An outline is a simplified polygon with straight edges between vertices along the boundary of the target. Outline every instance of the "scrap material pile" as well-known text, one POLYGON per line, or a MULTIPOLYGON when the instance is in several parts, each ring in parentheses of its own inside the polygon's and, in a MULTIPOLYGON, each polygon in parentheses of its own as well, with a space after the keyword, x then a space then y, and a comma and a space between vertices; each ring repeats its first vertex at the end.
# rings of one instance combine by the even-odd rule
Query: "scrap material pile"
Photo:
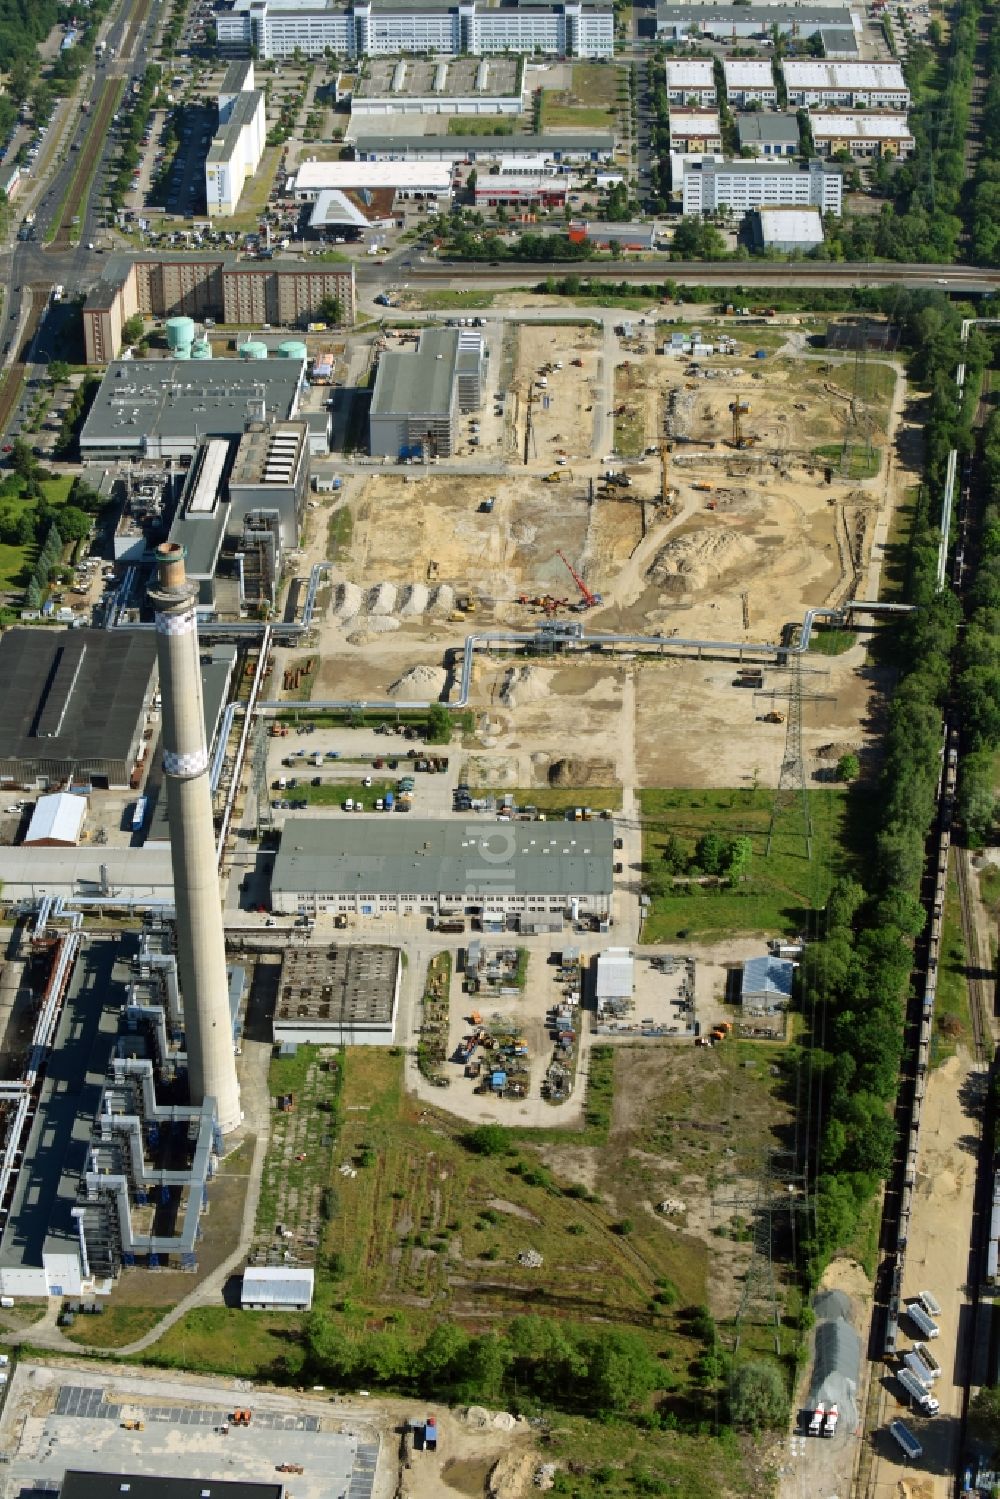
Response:
POLYGON ((454 1059, 465 1066, 465 1076, 477 1079, 476 1093, 492 1093, 499 1097, 524 1098, 528 1091, 529 1055, 527 1043, 516 1022, 507 1016, 495 1014, 486 1022, 477 1010, 468 1017, 472 1030, 459 1042, 454 1059))
POLYGON ((553 1103, 561 1103, 571 1094, 575 1075, 576 1051, 579 1029, 578 1020, 582 995, 582 976, 578 949, 572 948, 562 953, 555 980, 561 987, 561 996, 550 1010, 549 1021, 553 1042, 553 1053, 541 1086, 542 1097, 553 1103))

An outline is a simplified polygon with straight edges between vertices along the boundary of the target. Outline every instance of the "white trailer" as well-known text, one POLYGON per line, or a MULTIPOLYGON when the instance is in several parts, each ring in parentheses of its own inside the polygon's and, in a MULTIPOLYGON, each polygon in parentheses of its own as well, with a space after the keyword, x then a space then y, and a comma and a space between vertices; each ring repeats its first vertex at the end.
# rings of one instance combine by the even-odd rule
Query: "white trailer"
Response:
POLYGON ((910 1369, 904 1366, 898 1373, 897 1377, 902 1387, 925 1415, 932 1416, 938 1413, 940 1406, 939 1402, 921 1382, 917 1376, 912 1373, 910 1369))
POLYGON ((929 1340, 936 1339, 940 1334, 939 1328, 919 1301, 912 1301, 907 1304, 906 1310, 911 1320, 920 1332, 929 1340))
POLYGON ((918 1294, 918 1300, 931 1318, 938 1318, 941 1314, 941 1307, 938 1301, 930 1291, 922 1290, 918 1294))

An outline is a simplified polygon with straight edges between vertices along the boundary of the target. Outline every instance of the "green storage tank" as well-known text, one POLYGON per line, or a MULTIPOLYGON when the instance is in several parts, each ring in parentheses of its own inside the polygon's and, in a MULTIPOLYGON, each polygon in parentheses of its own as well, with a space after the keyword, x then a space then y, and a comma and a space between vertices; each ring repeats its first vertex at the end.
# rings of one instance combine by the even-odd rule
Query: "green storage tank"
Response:
POLYGON ((279 358, 294 359, 300 360, 306 358, 308 353, 306 344, 300 340, 285 340, 279 346, 277 352, 279 358))
POLYGON ((175 316, 168 319, 166 323, 166 335, 168 348, 175 354, 181 349, 189 350, 195 336, 195 324, 191 318, 186 316, 175 316))
POLYGON ((190 355, 193 360, 207 360, 213 357, 212 346, 207 338, 201 337, 195 339, 191 346, 190 355))
POLYGON ((268 345, 261 340, 248 340, 239 347, 240 356, 244 359, 251 360, 265 360, 268 356, 268 345))

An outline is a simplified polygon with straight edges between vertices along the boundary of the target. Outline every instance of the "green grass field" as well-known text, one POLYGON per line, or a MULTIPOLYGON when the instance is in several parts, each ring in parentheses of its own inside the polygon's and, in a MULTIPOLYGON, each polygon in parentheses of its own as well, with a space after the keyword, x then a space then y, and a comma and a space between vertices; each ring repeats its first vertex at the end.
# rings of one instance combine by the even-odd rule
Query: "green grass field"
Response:
POLYGON ((468 116, 460 115, 448 117, 448 134, 462 136, 471 135, 489 137, 503 137, 515 134, 515 127, 512 123, 506 125, 493 116, 468 116))
POLYGON ((809 650, 813 653, 830 656, 842 655, 854 647, 857 641, 857 635, 853 631, 819 626, 814 628, 810 635, 809 650))
MULTIPOLYGON (((850 441, 846 477, 854 481, 876 477, 881 467, 881 450, 874 446, 870 451, 860 442, 850 441)), ((815 456, 822 464, 831 466, 839 474, 842 461, 842 445, 838 443, 819 446, 813 450, 815 456)))
MULTIPOLYGON (((0 544, 0 590, 16 590, 26 586, 28 572, 36 556, 35 545, 0 544)), ((56 474, 43 481, 42 487, 45 503, 57 507, 67 502, 73 482, 73 475, 56 474)), ((8 475, 3 483, 10 488, 10 492, 0 498, 0 506, 17 506, 24 488, 22 484, 16 493, 17 475, 8 475)))
POLYGON ((598 787, 576 788, 550 787, 473 787, 472 795, 476 797, 494 796, 499 800, 508 792, 512 792, 517 806, 529 805, 555 817, 565 817, 568 811, 578 807, 590 807, 595 812, 620 809, 622 802, 622 787, 598 787))
POLYGON ((935 1027, 932 1039, 931 1065, 938 1065, 953 1054, 959 1042, 969 1043, 971 1032, 967 970, 967 957, 962 926, 957 878, 954 871, 950 871, 947 883, 942 927, 935 1008, 935 1027))
POLYGON ((349 798, 355 801, 361 800, 367 808, 371 808, 377 798, 384 797, 387 791, 395 792, 396 780, 373 779, 372 786, 366 787, 360 782, 325 782, 318 786, 311 785, 312 776, 300 774, 297 778, 297 785, 277 794, 292 799, 306 799, 311 806, 340 807, 349 798))
POLYGON ((476 310, 490 308, 497 293, 483 290, 459 291, 450 290, 430 291, 415 291, 411 289, 406 299, 426 310, 476 310))
POLYGON ((640 792, 641 813, 649 822, 643 833, 643 855, 647 876, 660 865, 660 852, 671 833, 690 849, 704 833, 715 832, 725 839, 745 834, 751 838, 753 853, 749 879, 736 887, 680 886, 654 897, 641 937, 646 943, 750 933, 790 933, 800 929, 806 909, 823 906, 833 880, 851 866, 844 845, 849 836, 848 799, 842 788, 808 791, 813 827, 813 858, 808 858, 800 808, 797 802, 785 813, 777 827, 770 856, 765 851, 774 793, 769 790, 647 790, 640 792))

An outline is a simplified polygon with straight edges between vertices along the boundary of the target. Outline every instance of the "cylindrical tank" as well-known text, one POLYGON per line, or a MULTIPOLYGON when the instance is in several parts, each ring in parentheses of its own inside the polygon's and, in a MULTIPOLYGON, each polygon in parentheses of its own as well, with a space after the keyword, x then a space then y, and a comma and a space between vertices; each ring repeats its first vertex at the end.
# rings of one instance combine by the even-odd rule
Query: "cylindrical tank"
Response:
POLYGON ((240 355, 243 359, 254 360, 262 360, 268 357, 268 345, 261 340, 248 340, 238 347, 240 355))
POLYGON ((204 337, 200 337, 195 339, 191 347, 191 358, 197 360, 212 359, 212 347, 208 339, 204 337))
POLYGON ((173 356, 175 360, 190 360, 192 356, 192 349, 190 345, 180 345, 173 350, 173 356))
POLYGON ((181 348, 190 348, 195 336, 195 324, 189 316, 175 316, 168 319, 166 323, 166 333, 168 348, 175 353, 181 348))
POLYGON ((306 344, 302 341, 290 339, 282 342, 279 346, 277 352, 279 358, 294 359, 301 359, 306 358, 308 353, 306 344))

